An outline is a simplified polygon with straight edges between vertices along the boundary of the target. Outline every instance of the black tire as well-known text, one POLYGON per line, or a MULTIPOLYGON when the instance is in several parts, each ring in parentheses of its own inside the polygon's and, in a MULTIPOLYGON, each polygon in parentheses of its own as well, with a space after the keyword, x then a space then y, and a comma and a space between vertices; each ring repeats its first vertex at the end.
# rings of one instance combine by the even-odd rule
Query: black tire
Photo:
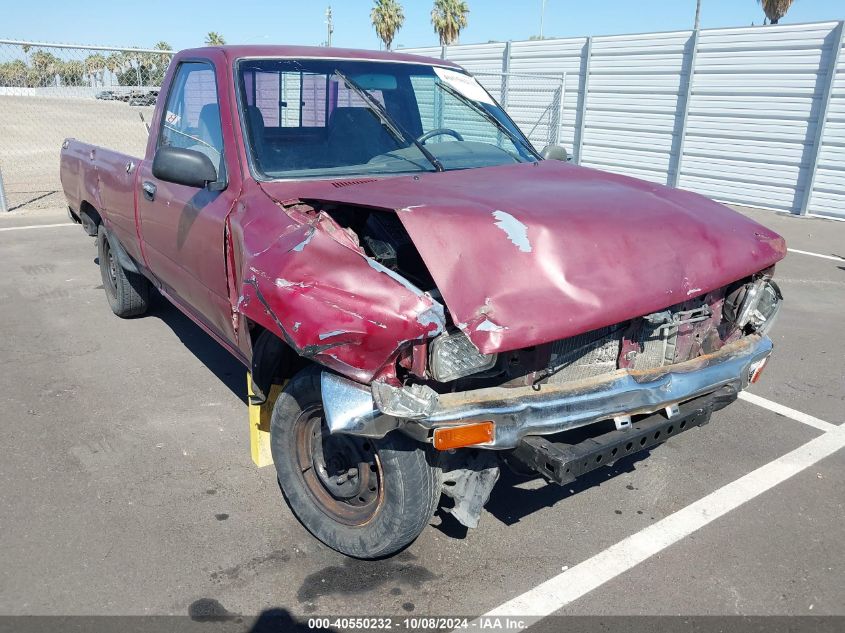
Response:
POLYGON ((398 552, 416 539, 431 519, 440 497, 439 471, 428 463, 426 447, 397 431, 379 440, 328 433, 323 417, 319 368, 309 367, 296 374, 281 393, 274 406, 271 425, 271 447, 280 487, 291 510, 308 531, 328 546, 351 557, 366 559, 380 558, 398 552), (355 463, 355 473, 342 484, 326 483, 326 478, 337 482, 349 463, 355 463))
POLYGON ((112 250, 104 227, 100 225, 97 232, 98 250, 98 257, 103 285, 109 304, 114 314, 122 318, 127 318, 141 315, 147 311, 149 302, 149 281, 141 274, 125 270, 119 262, 117 256, 112 250))

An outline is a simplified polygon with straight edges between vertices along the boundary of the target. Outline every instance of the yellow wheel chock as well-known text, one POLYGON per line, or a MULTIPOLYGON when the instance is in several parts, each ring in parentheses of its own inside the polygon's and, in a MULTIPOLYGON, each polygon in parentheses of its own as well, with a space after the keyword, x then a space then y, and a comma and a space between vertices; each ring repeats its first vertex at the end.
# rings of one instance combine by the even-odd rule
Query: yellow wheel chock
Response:
MULTIPOLYGON (((270 427, 272 411, 276 401, 285 385, 272 385, 266 400, 262 405, 248 404, 250 439, 250 447, 252 459, 256 466, 261 467, 272 465, 273 461, 270 445, 270 427)), ((251 374, 247 372, 247 387, 249 396, 253 395, 251 374)))

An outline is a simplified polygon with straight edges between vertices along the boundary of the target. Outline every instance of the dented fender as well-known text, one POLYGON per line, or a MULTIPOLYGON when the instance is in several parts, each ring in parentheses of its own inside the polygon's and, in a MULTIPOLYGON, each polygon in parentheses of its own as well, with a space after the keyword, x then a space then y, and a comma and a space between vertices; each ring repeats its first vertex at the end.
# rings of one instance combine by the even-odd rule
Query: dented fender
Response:
POLYGON ((443 305, 399 275, 366 256, 354 236, 335 223, 332 218, 301 203, 286 205, 272 202, 258 191, 246 193, 227 221, 227 254, 230 272, 230 297, 233 303, 233 320, 241 330, 243 316, 274 332, 299 355, 316 361, 356 381, 369 382, 382 372, 392 373, 390 365, 403 345, 439 334, 446 327, 443 305), (276 213, 269 213, 267 206, 273 204, 276 213))

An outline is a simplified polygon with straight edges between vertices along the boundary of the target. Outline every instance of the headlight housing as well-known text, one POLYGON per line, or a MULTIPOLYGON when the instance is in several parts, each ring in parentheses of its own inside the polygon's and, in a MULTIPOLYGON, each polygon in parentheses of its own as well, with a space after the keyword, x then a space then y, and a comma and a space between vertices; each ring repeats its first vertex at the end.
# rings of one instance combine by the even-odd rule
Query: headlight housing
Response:
POLYGON ((741 329, 750 326, 756 333, 765 334, 771 329, 779 310, 782 298, 782 293, 774 281, 760 278, 735 290, 726 298, 724 310, 725 317, 741 329))
POLYGON ((497 354, 481 354, 463 332, 443 333, 434 339, 430 346, 429 372, 434 379, 439 382, 446 382, 486 370, 494 366, 497 358, 497 354))

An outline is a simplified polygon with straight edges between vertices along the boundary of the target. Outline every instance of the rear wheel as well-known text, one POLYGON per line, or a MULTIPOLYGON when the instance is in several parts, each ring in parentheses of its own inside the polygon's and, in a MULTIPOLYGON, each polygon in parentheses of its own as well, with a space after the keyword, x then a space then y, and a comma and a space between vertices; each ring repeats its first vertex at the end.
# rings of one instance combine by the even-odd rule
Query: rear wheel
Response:
POLYGON ((149 281, 142 275, 123 268, 111 246, 104 227, 100 225, 98 229, 98 257, 103 285, 110 307, 117 316, 124 318, 141 315, 147 311, 149 299, 149 281))
POLYGON ((395 432, 379 440, 329 433, 324 417, 320 392, 320 372, 315 368, 309 368, 294 376, 275 403, 271 426, 271 445, 279 482, 288 505, 303 525, 317 538, 333 549, 357 558, 376 558, 393 554, 408 545, 421 533, 433 514, 440 495, 440 484, 437 470, 429 465, 424 447, 401 433, 395 432))

